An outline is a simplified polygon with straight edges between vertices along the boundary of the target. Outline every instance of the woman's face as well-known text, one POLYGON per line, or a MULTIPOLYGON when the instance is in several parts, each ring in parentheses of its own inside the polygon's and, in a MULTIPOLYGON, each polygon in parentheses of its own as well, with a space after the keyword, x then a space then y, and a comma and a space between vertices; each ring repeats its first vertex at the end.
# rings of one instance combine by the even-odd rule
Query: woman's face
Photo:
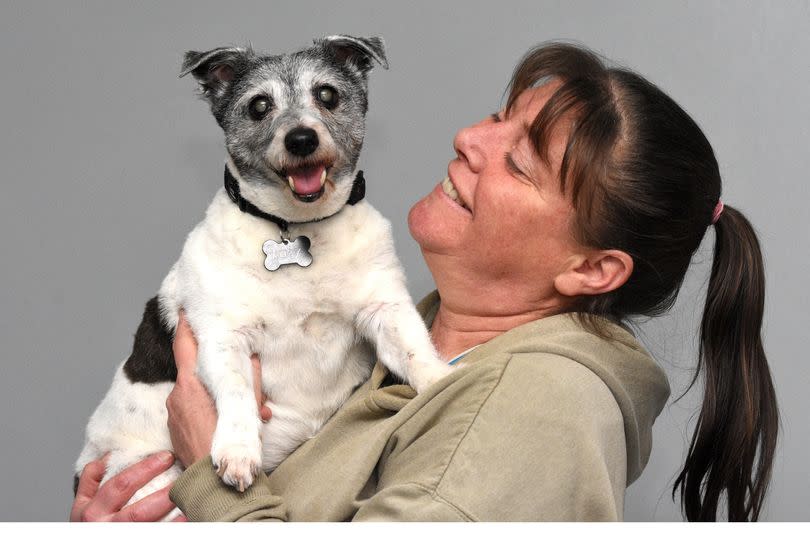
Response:
POLYGON ((571 232, 573 209, 569 199, 560 192, 559 169, 566 142, 567 126, 561 120, 552 134, 548 150, 550 167, 543 163, 533 150, 527 135, 528 127, 556 88, 555 83, 523 91, 510 114, 502 110, 469 127, 460 130, 453 141, 457 157, 449 163, 448 178, 459 197, 448 195, 440 184, 429 194, 414 205, 409 214, 409 227, 439 285, 444 265, 431 263, 435 259, 452 259, 454 267, 471 275, 468 280, 480 279, 483 286, 495 283, 535 287, 544 298, 554 295, 553 280, 577 247, 571 232))

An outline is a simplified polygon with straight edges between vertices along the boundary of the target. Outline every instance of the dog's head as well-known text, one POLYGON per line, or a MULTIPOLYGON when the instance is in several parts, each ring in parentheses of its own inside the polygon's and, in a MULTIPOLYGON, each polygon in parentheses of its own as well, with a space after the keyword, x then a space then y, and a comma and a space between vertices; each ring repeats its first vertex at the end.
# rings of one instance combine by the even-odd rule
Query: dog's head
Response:
POLYGON ((365 116, 367 109, 368 74, 375 62, 388 69, 382 38, 361 38, 339 35, 316 40, 314 46, 291 54, 271 56, 258 55, 249 48, 223 47, 204 52, 189 51, 185 55, 180 77, 191 73, 199 83, 202 97, 209 102, 213 114, 224 132, 232 172, 239 182, 242 194, 260 209, 289 221, 307 221, 330 215, 345 205, 351 191, 355 169, 365 133, 365 116))

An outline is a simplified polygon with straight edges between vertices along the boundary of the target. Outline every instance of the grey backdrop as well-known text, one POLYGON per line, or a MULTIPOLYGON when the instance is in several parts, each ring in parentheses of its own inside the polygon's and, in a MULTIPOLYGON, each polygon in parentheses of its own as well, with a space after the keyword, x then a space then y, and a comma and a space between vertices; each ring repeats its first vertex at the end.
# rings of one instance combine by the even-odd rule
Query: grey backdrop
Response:
MULTIPOLYGON (((392 222, 412 294, 418 299, 433 286, 405 223, 409 206, 444 177, 454 131, 497 109, 514 63, 533 44, 553 38, 576 39, 639 71, 664 88, 696 118, 715 147, 725 180, 724 199, 747 214, 760 231, 768 272, 765 339, 781 407, 782 429, 766 520, 808 520, 810 489, 808 402, 810 322, 806 279, 810 265, 808 222, 810 8, 807 2, 429 2, 390 3, 382 2, 5 2, 0 5, 2 191, 0 195, 0 342, 3 348, 0 516, 1 520, 62 520, 71 504, 72 464, 81 446, 85 421, 108 387, 115 365, 128 354, 145 300, 152 296, 222 180, 222 137, 205 104, 193 97, 194 81, 177 77, 183 51, 250 42, 259 50, 284 51, 308 45, 313 37, 336 33, 385 37, 392 69, 372 73, 368 130, 361 164, 369 181, 368 197, 392 222)), ((628 489, 625 516, 629 520, 680 520, 680 515, 668 492, 685 450, 697 401, 696 391, 674 405, 671 401, 656 424, 653 455, 643 477, 628 489)), ((683 391, 695 362, 695 330, 703 300, 713 238, 710 231, 672 314, 644 324, 642 338, 670 375, 674 396, 683 391)))

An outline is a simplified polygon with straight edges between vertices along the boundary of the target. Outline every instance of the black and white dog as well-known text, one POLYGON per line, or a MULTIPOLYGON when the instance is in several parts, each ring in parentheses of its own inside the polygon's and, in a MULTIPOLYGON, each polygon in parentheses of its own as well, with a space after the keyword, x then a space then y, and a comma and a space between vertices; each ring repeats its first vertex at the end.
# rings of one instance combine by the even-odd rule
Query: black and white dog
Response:
MULTIPOLYGON (((395 253, 389 222, 363 200, 364 179, 355 170, 364 137, 367 106, 367 76, 374 62, 388 68, 382 39, 338 36, 316 40, 314 46, 288 55, 262 56, 242 47, 185 53, 181 76, 192 73, 224 133, 228 157, 225 169, 225 187, 218 191, 200 224, 189 234, 180 257, 146 307, 130 357, 117 369, 112 386, 87 425, 86 442, 75 468, 78 474, 88 462, 110 452, 105 479, 155 451, 171 449, 165 403, 176 376, 170 344, 182 307, 198 341, 198 374, 216 402, 218 418, 211 454, 223 482, 244 491, 261 468, 269 472, 302 443, 316 433, 359 384, 369 377, 375 355, 395 374, 421 391, 450 370, 439 358, 406 289, 403 271, 395 253), (254 352, 261 357, 263 387, 273 414, 268 424, 260 423, 253 394, 249 357, 254 352)), ((182 470, 176 465, 135 494, 130 504, 173 481, 182 470)))

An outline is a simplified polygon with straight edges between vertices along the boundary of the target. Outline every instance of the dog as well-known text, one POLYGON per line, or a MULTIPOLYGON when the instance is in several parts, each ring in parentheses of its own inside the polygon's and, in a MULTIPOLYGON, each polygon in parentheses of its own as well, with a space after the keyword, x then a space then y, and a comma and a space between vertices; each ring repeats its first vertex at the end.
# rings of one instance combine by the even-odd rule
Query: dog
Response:
MULTIPOLYGON (((420 392, 453 369, 440 359, 408 294, 403 271, 395 253, 390 223, 364 200, 364 177, 356 168, 365 133, 365 118, 368 107, 368 75, 375 63, 388 68, 383 39, 337 35, 315 40, 312 47, 284 55, 259 55, 250 48, 226 47, 185 53, 181 76, 192 74, 225 136, 227 155, 223 187, 216 194, 203 219, 187 237, 181 255, 164 280, 156 296, 147 302, 130 356, 117 369, 111 387, 87 424, 85 445, 74 467, 78 475, 87 463, 109 453, 104 480, 153 452, 171 450, 165 403, 177 376, 171 346, 181 307, 198 341, 198 375, 215 401, 218 417, 210 455, 223 482, 242 491, 251 485, 259 470, 271 471, 298 446, 316 434, 353 391, 370 376, 375 354, 391 372, 420 392), (263 425, 256 409, 249 358, 253 352, 261 357, 262 387, 273 417, 263 425)), ((135 494, 130 504, 176 480, 182 470, 178 463, 135 494)))

